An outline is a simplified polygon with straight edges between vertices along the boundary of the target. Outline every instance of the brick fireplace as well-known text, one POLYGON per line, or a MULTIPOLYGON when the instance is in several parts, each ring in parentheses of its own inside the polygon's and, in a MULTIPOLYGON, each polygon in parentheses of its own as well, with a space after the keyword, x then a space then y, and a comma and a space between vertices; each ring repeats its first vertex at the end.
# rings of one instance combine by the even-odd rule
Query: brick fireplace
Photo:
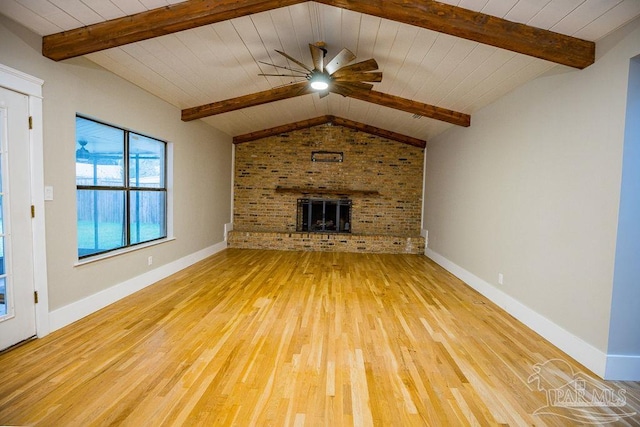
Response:
POLYGON ((234 231, 228 235, 229 247, 273 249, 400 253, 424 253, 424 239, 420 236, 422 203, 423 149, 340 126, 326 124, 235 145, 234 196, 234 231))

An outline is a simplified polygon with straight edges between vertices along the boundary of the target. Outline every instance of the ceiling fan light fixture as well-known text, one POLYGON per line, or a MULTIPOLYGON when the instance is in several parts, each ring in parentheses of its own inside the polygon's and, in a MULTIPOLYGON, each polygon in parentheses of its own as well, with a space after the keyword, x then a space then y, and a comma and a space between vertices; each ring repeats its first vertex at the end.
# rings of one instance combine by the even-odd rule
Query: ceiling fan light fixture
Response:
POLYGON ((309 76, 310 85, 312 89, 320 91, 325 90, 329 87, 330 78, 323 73, 318 72, 314 72, 309 76))
POLYGON ((83 140, 78 141, 78 143, 81 147, 80 148, 76 150, 76 163, 89 163, 91 160, 91 153, 84 147, 87 145, 87 141, 83 140))

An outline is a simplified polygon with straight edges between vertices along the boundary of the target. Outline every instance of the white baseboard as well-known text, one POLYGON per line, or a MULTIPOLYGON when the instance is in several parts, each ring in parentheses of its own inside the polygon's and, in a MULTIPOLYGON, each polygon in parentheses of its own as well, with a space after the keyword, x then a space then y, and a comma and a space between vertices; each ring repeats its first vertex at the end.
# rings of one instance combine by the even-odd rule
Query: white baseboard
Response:
POLYGON ((492 285, 430 249, 426 249, 425 254, 434 261, 496 304, 534 331, 546 339, 600 377, 605 378, 605 369, 607 365, 607 354, 601 351, 548 319, 492 285))
POLYGON ((640 381, 640 356, 636 355, 615 355, 609 354, 607 358, 606 370, 604 378, 607 380, 634 381, 640 381))
POLYGON ((80 300, 50 312, 49 319, 50 331, 54 331, 70 324, 117 301, 157 282, 189 266, 227 248, 226 242, 221 242, 214 245, 157 268, 80 300))

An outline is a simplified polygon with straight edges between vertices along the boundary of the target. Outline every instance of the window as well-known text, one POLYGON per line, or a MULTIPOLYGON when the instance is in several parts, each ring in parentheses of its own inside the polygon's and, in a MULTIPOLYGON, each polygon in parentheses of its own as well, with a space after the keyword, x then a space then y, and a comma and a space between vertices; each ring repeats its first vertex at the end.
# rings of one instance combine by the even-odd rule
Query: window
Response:
POLYGON ((167 144, 159 140, 82 117, 76 116, 76 169, 77 203, 78 257, 82 258, 167 237, 167 196, 166 173, 167 144))

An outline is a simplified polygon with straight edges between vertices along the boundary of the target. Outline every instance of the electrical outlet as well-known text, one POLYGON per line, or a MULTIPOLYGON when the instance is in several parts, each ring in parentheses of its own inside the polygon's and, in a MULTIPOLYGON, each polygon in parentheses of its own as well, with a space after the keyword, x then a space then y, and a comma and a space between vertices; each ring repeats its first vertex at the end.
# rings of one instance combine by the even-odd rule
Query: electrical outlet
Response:
POLYGON ((152 265, 153 263, 153 258, 154 257, 150 256, 148 258, 148 265, 152 265))
POLYGON ((498 284, 503 285, 504 279, 504 277, 502 273, 499 273, 498 276, 498 284))

